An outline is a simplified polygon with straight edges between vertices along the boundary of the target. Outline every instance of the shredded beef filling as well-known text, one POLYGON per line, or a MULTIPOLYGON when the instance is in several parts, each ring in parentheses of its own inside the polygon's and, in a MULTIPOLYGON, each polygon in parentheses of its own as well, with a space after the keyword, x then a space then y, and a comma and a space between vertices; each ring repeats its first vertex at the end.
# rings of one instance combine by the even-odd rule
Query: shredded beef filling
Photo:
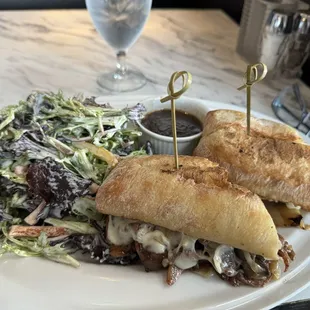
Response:
MULTIPOLYGON (((107 217, 106 226, 102 228, 96 227, 100 232, 100 236, 88 243, 86 248, 91 251, 92 257, 101 263, 120 264, 124 265, 128 264, 132 264, 139 261, 143 264, 146 271, 156 271, 162 269, 167 269, 167 277, 166 281, 168 285, 173 285, 186 269, 195 271, 205 264, 211 265, 221 279, 234 286, 247 285, 255 287, 262 287, 273 279, 279 277, 275 273, 279 270, 277 261, 268 260, 261 256, 252 254, 226 245, 222 245, 209 241, 191 238, 182 234, 169 231, 156 226, 150 225, 136 221, 128 221, 120 220, 115 222, 112 217, 107 217), (131 234, 132 239, 126 237, 124 240, 129 240, 128 244, 118 245, 112 243, 108 238, 109 234, 108 230, 109 220, 116 225, 122 224, 122 227, 117 226, 122 234, 131 234), (154 242, 167 246, 162 252, 154 253, 151 249, 161 249, 161 247, 152 247, 151 241, 150 237, 154 238, 154 242)), ((282 247, 279 251, 279 255, 283 260, 286 272, 295 255, 292 246, 279 235, 282 247)), ((121 240, 116 237, 114 236, 115 240, 121 240)))

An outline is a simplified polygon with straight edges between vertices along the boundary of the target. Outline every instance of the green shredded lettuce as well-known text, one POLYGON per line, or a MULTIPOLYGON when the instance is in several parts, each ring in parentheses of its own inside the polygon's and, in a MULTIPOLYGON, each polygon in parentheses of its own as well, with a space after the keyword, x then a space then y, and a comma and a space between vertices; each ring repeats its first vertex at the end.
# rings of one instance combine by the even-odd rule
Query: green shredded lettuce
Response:
POLYGON ((100 213, 96 210, 95 203, 95 201, 84 197, 81 197, 77 199, 76 200, 72 207, 72 213, 77 216, 83 216, 87 219, 96 220, 96 221, 100 221, 103 219, 104 215, 100 213))
POLYGON ((2 255, 5 253, 13 253, 20 256, 27 257, 31 256, 42 257, 46 258, 53 261, 73 266, 74 267, 78 267, 80 266, 79 262, 69 255, 67 250, 61 246, 63 244, 58 244, 50 247, 46 233, 42 232, 39 237, 35 239, 29 238, 18 239, 13 237, 8 234, 6 227, 2 227, 2 232, 5 237, 5 239, 1 245, 1 249, 0 254, 2 255))
POLYGON ((108 105, 97 105, 93 97, 84 99, 81 95, 65 99, 62 91, 56 93, 48 92, 34 92, 25 100, 20 101, 18 105, 8 107, 0 110, 0 255, 7 253, 14 253, 20 256, 32 256, 45 258, 77 267, 79 263, 69 255, 68 249, 90 249, 93 241, 95 246, 98 244, 98 232, 90 223, 96 222, 95 227, 104 227, 106 217, 96 211, 95 201, 84 196, 92 193, 87 192, 88 184, 95 183, 100 186, 113 167, 119 156, 133 156, 146 155, 145 149, 138 146, 138 139, 141 134, 133 123, 130 126, 131 115, 140 115, 138 104, 135 108, 115 109, 108 105), (20 224, 31 214, 35 214, 37 225, 44 223, 56 226, 67 228, 71 233, 69 242, 65 243, 63 239, 49 240, 43 232, 39 238, 14 238, 8 235, 7 231, 11 225, 20 224), (52 182, 44 182, 47 178, 46 174, 40 175, 40 182, 35 183, 36 178, 32 176, 32 183, 36 185, 30 189, 29 173, 27 182, 26 175, 34 165, 47 159, 58 164, 61 168, 72 176, 67 178, 68 187, 72 191, 66 194, 67 199, 57 201, 47 198, 52 194, 54 198, 58 188, 62 188, 59 196, 64 194, 63 178, 55 176, 55 171, 50 168, 56 184, 52 182), (74 186, 69 186, 71 181, 76 178, 87 183, 86 190, 77 196, 73 191, 74 186), (46 204, 40 214, 35 213, 42 202, 46 204), (99 156, 99 154, 108 153, 109 157, 99 156), (71 237, 74 238, 74 246, 70 245, 71 237), (76 147, 82 143, 89 147, 76 147))
POLYGON ((56 227, 63 227, 73 232, 71 233, 88 234, 98 234, 98 231, 94 227, 87 223, 83 222, 72 221, 68 221, 52 218, 47 218, 46 220, 45 218, 45 223, 52 225, 56 227))
POLYGON ((12 171, 11 171, 10 167, 5 168, 7 169, 0 169, 0 175, 7 178, 12 181, 19 184, 27 184, 26 179, 24 175, 18 175, 12 171))

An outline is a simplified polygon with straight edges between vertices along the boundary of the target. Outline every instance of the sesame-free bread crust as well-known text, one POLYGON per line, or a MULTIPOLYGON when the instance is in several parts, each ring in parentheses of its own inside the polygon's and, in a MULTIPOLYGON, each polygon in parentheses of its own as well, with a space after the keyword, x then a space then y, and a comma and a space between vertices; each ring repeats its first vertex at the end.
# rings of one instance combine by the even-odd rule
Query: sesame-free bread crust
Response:
POLYGON ((251 133, 249 137, 246 132, 246 117, 245 113, 229 110, 216 110, 208 113, 205 120, 203 136, 195 150, 193 155, 205 157, 220 164, 228 170, 228 179, 232 182, 245 187, 257 194, 262 198, 269 200, 285 202, 290 202, 306 210, 310 211, 310 146, 303 143, 297 132, 293 129, 286 125, 270 121, 251 118, 251 133))
POLYGON ((227 179, 227 171, 205 158, 186 156, 179 156, 180 166, 179 170, 174 169, 174 157, 167 155, 160 155, 156 156, 143 156, 122 160, 113 170, 99 189, 96 198, 96 204, 98 211, 103 213, 141 221, 164 227, 171 230, 182 232, 192 237, 204 239, 228 245, 273 259, 278 259, 277 252, 281 246, 274 223, 260 198, 245 188, 230 183, 227 179))

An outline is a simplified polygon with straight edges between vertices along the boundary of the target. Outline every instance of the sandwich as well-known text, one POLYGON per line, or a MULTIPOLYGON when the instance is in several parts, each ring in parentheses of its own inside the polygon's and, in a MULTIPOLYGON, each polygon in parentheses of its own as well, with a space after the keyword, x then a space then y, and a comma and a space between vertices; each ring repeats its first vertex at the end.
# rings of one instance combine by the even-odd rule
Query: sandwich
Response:
POLYGON ((175 170, 173 157, 168 155, 130 157, 123 160, 112 170, 99 189, 96 196, 96 209, 106 215, 106 239, 111 249, 117 248, 120 257, 136 253, 148 272, 167 268, 167 283, 172 286, 185 269, 197 271, 208 266, 223 279, 235 286, 242 284, 261 287, 279 275, 279 262, 282 257, 286 270, 295 254, 291 246, 278 234, 273 221, 260 198, 247 189, 229 182, 227 171, 218 165, 204 158, 185 156, 179 158, 180 168, 175 170))
MULTIPOLYGON (((258 195, 264 200, 268 201, 267 206, 271 207, 278 203, 285 203, 289 209, 300 208, 310 212, 310 146, 304 143, 296 130, 284 124, 262 119, 251 118, 251 133, 247 136, 246 127, 246 114, 241 112, 229 110, 216 110, 208 113, 205 119, 203 135, 198 145, 194 151, 194 155, 205 157, 217 163, 227 169, 229 181, 245 187, 258 195)), ((299 222, 301 217, 299 212, 299 222)))

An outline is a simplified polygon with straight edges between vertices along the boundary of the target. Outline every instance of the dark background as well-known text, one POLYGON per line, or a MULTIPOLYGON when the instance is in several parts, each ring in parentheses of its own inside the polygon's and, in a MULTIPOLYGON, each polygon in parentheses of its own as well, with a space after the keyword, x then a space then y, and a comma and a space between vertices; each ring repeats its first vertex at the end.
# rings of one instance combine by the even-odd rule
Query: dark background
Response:
MULTIPOLYGON (((153 8, 220 8, 226 11, 231 17, 237 21, 240 21, 242 7, 244 0, 193 0, 187 1, 183 0, 153 0, 153 8)), ((40 9, 81 8, 85 8, 85 0, 0 0, 0 9, 40 9)))
MULTIPOLYGON (((233 19, 238 23, 240 22, 244 0, 191 0, 187 1, 177 0, 153 0, 153 8, 164 8, 209 9, 222 9, 233 19)), ((78 8, 85 8, 85 0, 0 0, 0 10, 29 9, 55 9, 78 8)), ((303 67, 303 73, 302 80, 310 86, 310 58, 303 67)), ((302 0, 306 2, 310 4, 310 0, 302 0)))

